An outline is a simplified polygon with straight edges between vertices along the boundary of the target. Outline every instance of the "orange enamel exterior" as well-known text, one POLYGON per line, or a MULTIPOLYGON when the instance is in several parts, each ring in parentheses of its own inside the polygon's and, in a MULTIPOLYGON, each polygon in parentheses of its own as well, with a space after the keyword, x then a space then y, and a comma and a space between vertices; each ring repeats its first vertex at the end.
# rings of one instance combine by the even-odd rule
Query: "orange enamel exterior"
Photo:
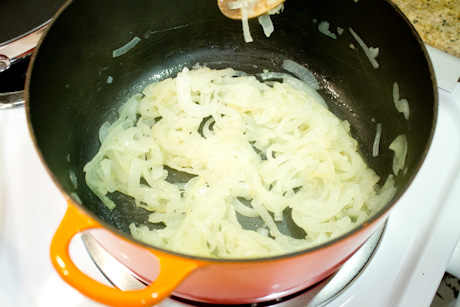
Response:
POLYGON ((70 257, 68 247, 70 242, 74 235, 86 229, 103 227, 74 206, 69 204, 67 211, 52 241, 50 250, 52 263, 59 274, 67 283, 75 288, 88 297, 106 305, 113 306, 127 307, 144 306, 153 306, 168 296, 187 275, 196 268, 205 264, 203 261, 192 260, 175 256, 157 251, 154 252, 160 262, 161 270, 156 282, 141 290, 133 291, 124 291, 104 285, 94 280, 83 273, 74 265, 70 257))
POLYGON ((248 304, 270 300, 283 297, 305 289, 324 279, 336 271, 370 236, 385 220, 386 214, 360 231, 342 240, 323 248, 295 256, 263 261, 254 261, 222 263, 211 263, 206 267, 192 272, 178 287, 173 293, 180 297, 206 303, 223 304, 248 304))
MULTIPOLYGON (((226 304, 237 304, 252 303, 274 299, 298 292, 322 280, 334 272, 368 239, 375 229, 383 223, 389 212, 383 215, 377 220, 352 235, 325 247, 293 256, 263 260, 231 261, 208 261, 174 255, 151 248, 144 248, 154 254, 159 261, 160 271, 156 280, 144 289, 135 291, 124 291, 101 284, 81 272, 73 263, 69 255, 68 247, 72 237, 78 233, 87 229, 104 227, 86 214, 74 204, 69 202, 67 211, 53 239, 51 246, 51 257, 53 265, 64 281, 91 299, 110 306, 128 307, 143 306, 153 306, 171 294, 184 298, 207 303, 226 304)), ((144 263, 146 267, 157 265, 152 263, 144 263)), ((127 240, 116 235, 115 239, 127 240)))

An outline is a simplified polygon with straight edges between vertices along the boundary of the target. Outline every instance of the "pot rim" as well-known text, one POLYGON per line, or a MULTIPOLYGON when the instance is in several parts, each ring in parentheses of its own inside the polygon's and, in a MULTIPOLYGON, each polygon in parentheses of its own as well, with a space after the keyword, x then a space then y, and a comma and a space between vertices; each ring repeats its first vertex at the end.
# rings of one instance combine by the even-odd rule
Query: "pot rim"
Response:
POLYGON ((38 146, 33 127, 32 128, 30 113, 30 90, 31 77, 35 60, 39 51, 40 46, 45 38, 47 33, 62 12, 68 8, 75 0, 67 0, 61 8, 56 13, 48 24, 44 28, 44 32, 41 36, 32 55, 26 79, 24 96, 27 121, 29 132, 33 141, 33 144, 46 170, 59 190, 68 199, 68 206, 73 206, 82 210, 89 216, 106 229, 128 241, 148 249, 196 261, 202 261, 210 263, 251 263, 275 261, 280 261, 309 254, 327 248, 355 235, 370 227, 379 221, 384 222, 383 217, 387 217, 390 211, 409 187, 415 178, 424 162, 431 146, 435 131, 438 114, 438 108, 439 104, 437 86, 433 65, 429 57, 428 52, 419 34, 409 20, 395 4, 389 0, 381 0, 392 7, 395 12, 404 22, 408 26, 420 49, 426 61, 432 85, 433 95, 433 118, 431 124, 432 128, 425 148, 420 155, 420 160, 418 164, 414 166, 413 172, 408 179, 406 185, 397 192, 391 200, 366 221, 362 224, 335 238, 324 243, 302 250, 286 254, 265 257, 251 258, 247 259, 243 258, 212 258, 201 256, 197 256, 176 252, 147 244, 135 239, 131 236, 108 223, 104 221, 94 213, 85 207, 73 196, 65 191, 61 184, 54 174, 49 168, 38 146))

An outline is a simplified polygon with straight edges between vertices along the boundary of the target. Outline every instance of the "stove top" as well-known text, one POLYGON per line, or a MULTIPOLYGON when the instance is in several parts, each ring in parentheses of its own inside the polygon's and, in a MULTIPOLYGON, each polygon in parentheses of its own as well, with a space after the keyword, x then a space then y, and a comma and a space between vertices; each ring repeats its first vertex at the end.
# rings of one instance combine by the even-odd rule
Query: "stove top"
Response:
MULTIPOLYGON (((429 306, 460 235, 460 208, 459 204, 460 194, 460 138, 460 83, 457 83, 452 93, 439 89, 440 105, 436 130, 432 145, 426 160, 412 185, 394 208, 389 218, 380 243, 372 259, 355 280, 344 288, 333 300, 326 302, 328 306, 368 306, 372 301, 372 306, 429 306)), ((45 307, 64 306, 75 307, 79 306, 92 307, 102 306, 88 299, 62 281, 52 267, 49 255, 49 246, 53 235, 66 210, 66 201, 46 172, 33 146, 28 133, 24 107, 0 111, 0 273, 0 301, 3 306, 45 307)), ((87 273, 103 283, 109 284, 97 269, 77 236, 71 243, 71 254, 76 263, 87 273)), ((276 304, 276 306, 306 306, 305 301, 293 300, 276 304)))

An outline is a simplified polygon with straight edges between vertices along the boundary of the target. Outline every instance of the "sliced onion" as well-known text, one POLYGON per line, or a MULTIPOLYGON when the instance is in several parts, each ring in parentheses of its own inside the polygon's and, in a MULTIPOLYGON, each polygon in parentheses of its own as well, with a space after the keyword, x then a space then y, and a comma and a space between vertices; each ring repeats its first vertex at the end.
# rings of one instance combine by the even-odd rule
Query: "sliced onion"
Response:
POLYGON ((290 85, 294 88, 305 92, 311 96, 317 103, 328 109, 328 106, 325 101, 319 93, 305 83, 295 78, 291 77, 285 77, 284 79, 283 77, 283 82, 290 85))
POLYGON ((72 170, 69 170, 69 177, 73 188, 76 189, 78 188, 78 184, 76 175, 75 174, 72 170))
POLYGON ((287 59, 285 59, 282 64, 281 67, 286 70, 290 72, 304 82, 309 86, 316 90, 318 90, 320 87, 319 83, 313 73, 311 72, 306 68, 302 65, 291 60, 287 59))
POLYGON ((155 246, 182 253, 206 257, 245 258, 265 257, 298 251, 333 238, 364 221, 388 199, 376 185, 380 177, 369 169, 357 150, 357 141, 351 138, 349 124, 317 104, 312 96, 318 93, 304 82, 286 73, 274 75, 284 80, 270 87, 251 76, 236 77, 233 69, 215 70, 204 68, 190 71, 185 67, 175 79, 169 78, 150 85, 119 108, 119 118, 109 127, 102 128, 99 135, 103 142, 99 152, 83 169, 88 186, 110 210, 116 207, 109 194, 117 191, 133 198, 136 205, 152 212, 148 219, 149 223, 163 223, 165 228, 151 230, 145 226, 130 226, 133 237, 155 246), (277 228, 288 207, 293 221, 307 233, 303 239, 296 239, 285 235, 277 228), (254 219, 255 227, 240 224, 238 213, 254 219), (299 92, 294 86, 303 87, 310 95, 299 92), (245 198, 253 207, 240 202, 245 198), (265 225, 260 225, 260 217, 265 225))
POLYGON ((248 8, 252 10, 253 7, 257 4, 257 0, 237 0, 229 2, 228 3, 228 8, 231 9, 237 9, 248 8))
POLYGON ((284 83, 288 84, 292 87, 297 90, 303 91, 309 95, 319 104, 328 109, 328 107, 326 103, 320 94, 313 88, 304 82, 286 73, 274 72, 267 72, 259 74, 259 75, 263 81, 274 79, 281 79, 284 83))
POLYGON ((292 79, 292 76, 286 73, 276 72, 263 72, 265 73, 260 73, 258 76, 264 81, 272 79, 279 79, 281 80, 286 77, 291 77, 292 79))
POLYGON ((253 41, 253 39, 251 35, 249 27, 248 18, 249 13, 247 9, 242 8, 241 10, 243 34, 245 42, 248 43, 253 41))
POLYGON ((394 151, 393 166, 393 171, 396 176, 398 175, 400 170, 404 169, 407 154, 408 146, 407 138, 405 134, 400 134, 402 135, 397 136, 394 140, 390 145, 389 148, 394 151))
POLYGON ((382 132, 382 127, 381 123, 377 123, 376 128, 376 133, 373 144, 373 157, 377 157, 379 153, 379 149, 381 136, 382 132))
POLYGON ((102 144, 108 135, 109 133, 109 129, 111 126, 112 125, 108 122, 106 122, 100 127, 99 132, 99 140, 101 144, 102 144))
POLYGON ((231 9, 240 9, 242 25, 244 40, 248 43, 253 41, 250 31, 249 27, 248 18, 257 2, 256 0, 237 0, 228 3, 228 8, 231 9))
POLYGON ((371 57, 375 59, 378 56, 379 52, 379 48, 369 47, 369 54, 371 57))
POLYGON ((407 99, 400 99, 399 85, 396 81, 393 86, 393 98, 395 106, 398 111, 398 112, 403 113, 405 119, 408 120, 409 118, 410 113, 410 109, 409 104, 407 99))
MULTIPOLYGON (((280 13, 284 10, 284 3, 281 4, 274 8, 270 10, 269 10, 268 14, 272 15, 280 13)), ((276 0, 272 1, 275 2, 276 2, 276 0)))
POLYGON ((259 228, 255 231, 259 234, 263 236, 268 237, 269 235, 269 230, 266 228, 259 228))
POLYGON ((377 69, 379 66, 378 61, 377 63, 376 56, 377 58, 379 52, 379 48, 372 48, 374 47, 368 48, 367 46, 364 42, 352 28, 348 28, 350 32, 361 47, 365 53, 374 68, 377 69))
POLYGON ((136 46, 141 40, 139 37, 135 36, 132 40, 123 46, 115 50, 113 50, 112 57, 115 58, 121 56, 125 54, 136 46))
POLYGON ((266 37, 270 37, 274 30, 274 27, 270 17, 269 14, 265 14, 258 17, 258 20, 263 29, 264 33, 266 37))
POLYGON ((329 22, 325 21, 321 21, 318 26, 318 30, 325 35, 333 39, 337 39, 337 35, 329 30, 329 26, 330 26, 329 22))

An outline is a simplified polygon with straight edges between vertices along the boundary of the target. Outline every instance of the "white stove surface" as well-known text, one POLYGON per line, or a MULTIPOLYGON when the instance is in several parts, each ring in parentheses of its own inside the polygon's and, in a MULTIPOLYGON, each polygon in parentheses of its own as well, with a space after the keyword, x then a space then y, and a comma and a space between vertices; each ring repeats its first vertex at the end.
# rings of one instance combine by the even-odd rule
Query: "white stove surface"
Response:
MULTIPOLYGON (((438 122, 433 143, 425 163, 411 186, 392 211, 382 241, 369 265, 352 285, 326 306, 429 306, 445 271, 447 264, 460 236, 460 103, 460 82, 451 94, 440 89, 440 104, 438 122)), ((52 237, 66 210, 66 201, 46 172, 33 146, 28 132, 24 108, 0 111, 0 306, 37 307, 76 306, 95 307, 101 305, 88 299, 62 281, 51 265, 49 248, 52 237)), ((72 240, 71 253, 83 270, 97 279, 105 282, 78 240, 72 240)))

